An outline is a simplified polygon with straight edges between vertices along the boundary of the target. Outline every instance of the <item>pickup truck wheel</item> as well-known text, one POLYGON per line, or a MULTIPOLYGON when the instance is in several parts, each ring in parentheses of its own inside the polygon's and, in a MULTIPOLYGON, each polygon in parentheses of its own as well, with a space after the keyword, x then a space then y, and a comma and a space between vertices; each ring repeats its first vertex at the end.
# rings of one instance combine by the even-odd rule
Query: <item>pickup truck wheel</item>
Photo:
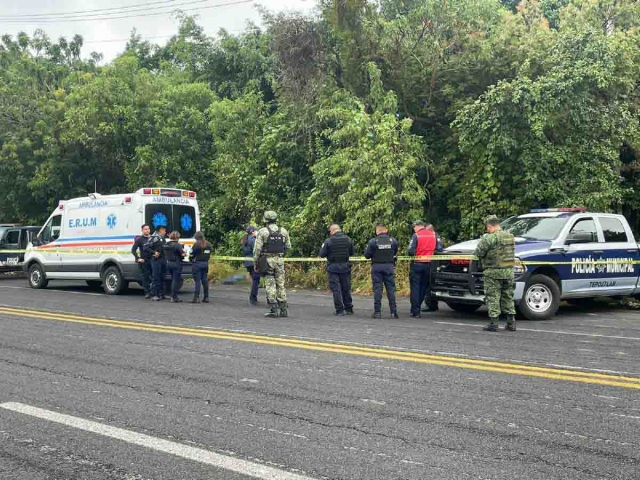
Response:
POLYGON ((547 276, 538 274, 531 277, 525 287, 523 297, 519 304, 519 308, 524 317, 530 320, 542 320, 550 318, 556 313, 559 307, 561 294, 558 286, 554 280, 547 276))
POLYGON ((109 295, 116 295, 122 292, 126 287, 124 280, 120 271, 117 267, 113 266, 109 266, 103 274, 103 288, 105 293, 109 295))
POLYGON ((446 304, 449 308, 457 312, 470 314, 473 313, 479 309, 481 305, 477 304, 458 303, 454 302, 448 302, 447 300, 446 304))
POLYGON ((47 287, 48 283, 45 272, 40 264, 35 263, 29 268, 28 277, 28 282, 31 288, 38 289, 43 289, 47 287))

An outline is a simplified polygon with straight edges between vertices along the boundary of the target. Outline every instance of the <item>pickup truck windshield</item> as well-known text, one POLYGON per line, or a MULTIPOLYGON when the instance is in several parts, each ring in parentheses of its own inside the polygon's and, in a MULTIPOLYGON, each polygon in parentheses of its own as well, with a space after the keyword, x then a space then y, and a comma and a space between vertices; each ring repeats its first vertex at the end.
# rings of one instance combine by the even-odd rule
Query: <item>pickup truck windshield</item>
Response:
POLYGON ((568 217, 536 217, 530 218, 514 217, 506 220, 501 224, 502 228, 508 231, 517 237, 540 240, 552 240, 556 238, 568 220, 568 217))

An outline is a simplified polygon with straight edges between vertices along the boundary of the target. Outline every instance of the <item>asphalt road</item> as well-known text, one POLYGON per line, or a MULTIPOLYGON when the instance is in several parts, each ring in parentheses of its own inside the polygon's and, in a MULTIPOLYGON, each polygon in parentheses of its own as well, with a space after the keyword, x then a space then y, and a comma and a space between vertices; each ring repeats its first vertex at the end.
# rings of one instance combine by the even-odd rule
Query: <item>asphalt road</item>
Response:
POLYGON ((401 319, 371 320, 371 299, 357 297, 355 317, 333 317, 330 297, 322 293, 290 292, 291 317, 263 319, 264 307, 249 307, 243 287, 214 286, 211 305, 156 303, 145 301, 138 290, 113 298, 84 287, 59 285, 40 291, 28 289, 24 279, 0 278, 0 478, 25 480, 116 479, 121 480, 270 479, 274 480, 341 479, 385 480, 396 479, 640 479, 640 312, 602 307, 586 310, 565 308, 550 322, 518 322, 518 332, 483 333, 484 314, 462 315, 445 309, 417 320, 408 318, 408 304, 401 301, 401 319))

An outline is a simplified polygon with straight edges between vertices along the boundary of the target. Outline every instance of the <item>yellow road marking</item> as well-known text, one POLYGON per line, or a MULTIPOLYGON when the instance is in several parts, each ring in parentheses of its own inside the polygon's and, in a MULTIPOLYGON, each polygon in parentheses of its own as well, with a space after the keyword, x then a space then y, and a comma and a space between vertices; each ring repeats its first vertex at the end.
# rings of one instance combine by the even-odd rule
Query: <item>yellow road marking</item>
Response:
POLYGON ((640 389, 640 378, 566 369, 541 367, 503 362, 470 359, 443 355, 425 354, 416 352, 324 342, 242 333, 238 333, 221 330, 181 327, 130 321, 114 320, 59 313, 4 307, 0 307, 0 314, 45 320, 50 320, 123 329, 199 337, 292 348, 331 353, 345 354, 366 357, 468 369, 481 371, 516 375, 635 389, 640 389))

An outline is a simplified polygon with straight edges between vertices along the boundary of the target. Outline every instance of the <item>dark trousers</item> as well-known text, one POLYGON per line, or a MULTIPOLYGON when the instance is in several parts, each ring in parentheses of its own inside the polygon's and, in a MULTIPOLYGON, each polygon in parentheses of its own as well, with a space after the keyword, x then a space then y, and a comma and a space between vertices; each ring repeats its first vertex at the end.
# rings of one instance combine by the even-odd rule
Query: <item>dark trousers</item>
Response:
POLYGON ((162 259, 153 259, 151 264, 152 268, 152 287, 151 285, 152 295, 160 297, 164 294, 164 279, 166 271, 166 262, 162 259))
POLYGON ((171 279, 171 298, 177 299, 180 286, 181 274, 182 270, 182 266, 181 262, 168 262, 167 266, 171 279))
POLYGON ((410 291, 411 313, 415 315, 420 313, 422 303, 425 299, 428 292, 431 297, 430 280, 431 264, 429 263, 413 262, 410 267, 410 273, 409 277, 410 281, 410 291))
POLYGON ((250 294, 250 300, 257 300, 261 275, 261 274, 255 271, 253 266, 247 266, 246 268, 252 279, 252 284, 250 294))
POLYGON ((383 285, 386 290, 388 300, 391 313, 397 313, 397 309, 395 291, 396 291, 395 272, 395 266, 392 264, 372 264, 371 270, 374 295, 374 310, 377 314, 381 312, 382 295, 383 285))
POLYGON ((138 263, 140 274, 141 280, 141 284, 146 295, 151 292, 152 270, 151 259, 145 259, 145 263, 138 263))
POLYGON ((336 273, 328 272, 329 286, 332 292, 334 301, 335 311, 338 313, 343 312, 346 310, 351 310, 353 307, 351 292, 351 271, 343 273, 336 273))
POLYGON ((195 283, 195 298, 199 298, 201 285, 203 289, 203 298, 208 299, 209 297, 208 267, 208 262, 204 261, 198 261, 193 263, 192 269, 192 273, 195 283))

